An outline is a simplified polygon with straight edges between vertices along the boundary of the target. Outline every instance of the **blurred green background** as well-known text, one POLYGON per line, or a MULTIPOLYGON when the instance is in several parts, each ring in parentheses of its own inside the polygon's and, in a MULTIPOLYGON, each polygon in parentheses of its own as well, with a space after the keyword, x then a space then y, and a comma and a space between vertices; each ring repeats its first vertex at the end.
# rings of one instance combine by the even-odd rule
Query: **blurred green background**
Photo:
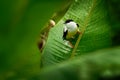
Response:
MULTIPOLYGON (((55 20, 58 21, 57 19, 64 15, 64 11, 66 11, 66 5, 70 4, 69 2, 68 4, 66 3, 70 0, 46 0, 1 0, 0 3, 0 80, 18 80, 16 79, 22 80, 26 80, 31 77, 39 73, 40 71, 40 54, 39 50, 37 46, 37 41, 38 41, 41 30, 46 23, 52 17, 52 13, 53 15, 57 10, 60 14, 59 13, 57 17, 55 17, 55 20), (62 12, 62 16, 61 14, 62 12)), ((114 47, 120 45, 120 4, 120 0, 107 0, 108 4, 109 12, 109 16, 111 23, 112 33, 111 31, 112 37, 112 43, 114 47)))
POLYGON ((119 36, 120 32, 120 14, 119 16, 120 12, 120 4, 119 6, 120 2, 119 0, 108 0, 109 14, 111 15, 109 16, 111 21, 111 25, 113 33, 112 32, 113 38, 112 37, 113 41, 113 46, 120 45, 120 34, 119 36))
POLYGON ((30 77, 37 72, 39 72, 40 68, 40 54, 39 50, 37 46, 37 42, 39 38, 41 29, 50 18, 55 11, 57 11, 64 2, 63 0, 41 0, 1 0, 0 3, 0 80, 12 79, 10 78, 13 77, 20 78, 25 78, 30 77))

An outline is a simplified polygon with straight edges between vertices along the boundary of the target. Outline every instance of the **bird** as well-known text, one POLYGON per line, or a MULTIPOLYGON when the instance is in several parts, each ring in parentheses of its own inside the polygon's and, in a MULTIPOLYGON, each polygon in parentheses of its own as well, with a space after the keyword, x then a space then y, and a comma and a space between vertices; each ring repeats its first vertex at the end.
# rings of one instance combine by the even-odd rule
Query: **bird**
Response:
POLYGON ((67 40, 72 38, 73 39, 76 34, 79 33, 80 34, 79 28, 79 24, 78 24, 71 19, 67 19, 64 23, 63 32, 63 40, 67 40))

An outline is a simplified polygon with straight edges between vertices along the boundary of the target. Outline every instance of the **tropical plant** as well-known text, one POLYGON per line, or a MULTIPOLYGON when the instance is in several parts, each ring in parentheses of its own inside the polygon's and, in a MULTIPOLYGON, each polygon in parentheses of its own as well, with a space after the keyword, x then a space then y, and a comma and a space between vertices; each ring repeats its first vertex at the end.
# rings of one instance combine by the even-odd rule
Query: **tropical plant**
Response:
POLYGON ((119 13, 120 7, 119 5, 120 1, 118 0, 61 0, 53 0, 49 1, 45 0, 19 0, 15 1, 14 0, 10 1, 1 1, 1 21, 0 26, 1 24, 0 31, 0 64, 1 62, 0 71, 0 80, 116 80, 120 78, 120 39, 120 34, 119 36, 120 29, 120 25, 119 21, 120 21, 119 13), (64 23, 66 19, 71 19, 78 23, 81 34, 76 35, 74 39, 69 40, 74 46, 72 49, 70 45, 65 43, 62 37, 63 35, 63 31, 64 23), (44 33, 48 33, 45 36, 45 44, 40 53, 38 47, 38 43, 39 39, 41 42, 41 36, 44 33), (48 19, 53 19, 57 24, 53 27, 48 29, 49 24, 48 19))

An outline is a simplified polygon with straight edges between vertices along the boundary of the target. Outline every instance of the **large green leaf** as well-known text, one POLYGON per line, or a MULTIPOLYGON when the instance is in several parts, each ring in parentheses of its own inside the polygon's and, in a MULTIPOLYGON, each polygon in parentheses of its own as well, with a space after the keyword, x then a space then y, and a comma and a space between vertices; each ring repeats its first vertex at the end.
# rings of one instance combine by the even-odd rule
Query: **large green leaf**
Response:
POLYGON ((110 34, 110 29, 108 17, 108 13, 106 5, 106 1, 102 0, 75 0, 75 1, 71 6, 63 18, 58 22, 54 28, 52 28, 49 34, 47 42, 42 54, 42 64, 43 66, 47 66, 49 65, 58 63, 63 61, 66 60, 73 58, 75 56, 77 56, 88 52, 95 51, 95 50, 107 47, 109 47, 111 43, 110 34), (82 33, 77 37, 71 41, 75 46, 73 49, 68 46, 70 45, 66 45, 63 40, 62 38, 63 32, 63 28, 64 24, 63 24, 66 19, 72 19, 80 25, 80 28, 79 28, 82 33))
POLYGON ((98 51, 93 52, 89 54, 80 56, 81 57, 75 57, 77 58, 72 60, 66 61, 64 62, 57 65, 55 65, 50 67, 44 68, 42 71, 41 69, 41 73, 38 73, 40 74, 32 78, 32 80, 50 80, 48 79, 55 80, 119 80, 120 76, 120 47, 114 47, 116 48, 111 48, 98 51))

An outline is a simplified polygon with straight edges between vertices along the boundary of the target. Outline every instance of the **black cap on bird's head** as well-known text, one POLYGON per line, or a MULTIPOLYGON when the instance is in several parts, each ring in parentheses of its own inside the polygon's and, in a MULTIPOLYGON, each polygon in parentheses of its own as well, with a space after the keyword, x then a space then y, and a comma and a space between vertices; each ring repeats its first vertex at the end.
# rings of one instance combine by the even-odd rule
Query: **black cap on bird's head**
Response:
POLYGON ((65 24, 73 21, 72 19, 69 19, 65 21, 65 24))
MULTIPOLYGON (((64 24, 70 23, 71 22, 75 22, 71 19, 67 19, 64 24)), ((79 24, 76 23, 77 27, 79 27, 79 24)))

